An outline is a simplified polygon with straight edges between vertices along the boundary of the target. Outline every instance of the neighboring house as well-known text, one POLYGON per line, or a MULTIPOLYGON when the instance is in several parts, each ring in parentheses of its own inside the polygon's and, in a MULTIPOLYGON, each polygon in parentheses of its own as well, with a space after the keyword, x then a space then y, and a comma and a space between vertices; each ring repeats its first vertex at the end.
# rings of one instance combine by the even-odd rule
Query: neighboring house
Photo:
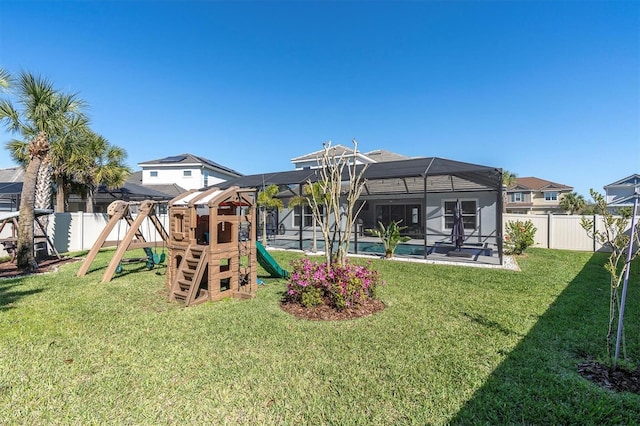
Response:
POLYGON ((524 177, 520 178, 516 178, 516 183, 507 188, 507 196, 505 205, 506 213, 525 214, 560 214, 565 212, 560 207, 560 201, 565 194, 573 192, 573 187, 534 177, 524 177))
POLYGON ((127 180, 127 183, 133 184, 146 187, 169 195, 174 197, 183 193, 188 190, 175 183, 171 184, 157 184, 143 185, 142 179, 143 177, 143 171, 137 171, 132 173, 127 180))
MULTIPOLYGON (((143 169, 131 174, 123 187, 115 190, 109 190, 103 186, 98 187, 94 195, 94 212, 99 213, 106 212, 110 203, 116 200, 134 201, 153 200, 163 201, 168 200, 191 189, 196 189, 214 185, 243 175, 208 159, 190 154, 182 154, 145 162, 138 164, 143 169)), ((18 211, 22 182, 24 177, 23 168, 18 167, 9 169, 0 170, 0 211, 18 211)), ((71 212, 86 210, 85 201, 82 197, 72 193, 69 197, 67 210, 71 212)))
POLYGON ((635 191, 640 189, 640 174, 634 174, 625 178, 604 186, 607 205, 612 213, 616 213, 618 209, 628 207, 633 209, 635 191))
POLYGON ((24 169, 21 167, 12 167, 14 168, 0 169, 0 211, 16 211, 19 209, 20 197, 22 190, 22 183, 24 175, 24 169))
MULTIPOLYGON (((368 164, 380 162, 403 160, 409 159, 410 157, 384 150, 375 150, 364 153, 356 151, 356 164, 368 164)), ((320 150, 290 159, 296 170, 312 169, 320 167, 319 163, 325 150, 320 150)), ((353 148, 348 148, 341 145, 334 145, 333 147, 336 158, 344 155, 351 165, 353 156, 353 148)))
POLYGON ((21 191, 22 193, 22 182, 0 182, 0 212, 12 212, 19 210, 21 191))
MULTIPOLYGON (((113 201, 120 200, 138 202, 146 200, 167 201, 175 196, 146 187, 128 182, 126 182, 123 187, 112 190, 107 189, 104 185, 100 185, 94 194, 94 213, 106 213, 108 207, 113 201)), ((67 209, 70 212, 75 212, 86 211, 86 201, 76 194, 70 194, 67 209)))
POLYGON ((153 188, 163 185, 176 185, 181 188, 190 189, 198 189, 215 185, 222 182, 242 176, 242 174, 232 169, 223 166, 208 159, 190 154, 182 154, 140 163, 137 165, 142 168, 142 178, 141 182, 143 186, 153 188))

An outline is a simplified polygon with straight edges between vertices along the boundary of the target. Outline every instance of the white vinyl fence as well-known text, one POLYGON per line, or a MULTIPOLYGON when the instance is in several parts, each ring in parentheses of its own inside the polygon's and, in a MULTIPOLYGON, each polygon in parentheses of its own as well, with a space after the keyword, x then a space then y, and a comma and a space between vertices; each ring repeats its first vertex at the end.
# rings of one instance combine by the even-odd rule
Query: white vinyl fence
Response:
MULTIPOLYGON (((503 224, 513 221, 525 221, 530 220, 537 229, 535 236, 535 247, 583 251, 603 251, 602 247, 589 238, 580 224, 581 215, 528 215, 506 214, 503 217, 503 224)), ((107 213, 95 214, 77 212, 75 213, 56 213, 49 216, 47 227, 49 235, 59 253, 63 253, 90 250, 108 221, 107 213)), ((162 247, 163 241, 149 220, 145 219, 140 228, 147 241, 157 244, 158 248, 162 247)), ((107 240, 116 242, 122 240, 129 228, 125 221, 121 220, 111 232, 107 240)), ((0 239, 11 237, 11 227, 7 225, 0 235, 0 239)), ((603 230, 602 216, 593 216, 597 229, 603 230)), ((168 230, 168 215, 157 215, 164 227, 168 230)), ((0 257, 8 255, 0 244, 0 257)))
MULTIPOLYGON (((534 247, 583 251, 608 251, 588 236, 586 231, 581 226, 581 215, 537 215, 503 214, 503 228, 508 222, 523 221, 531 221, 533 225, 537 228, 534 239, 535 243, 534 247)), ((594 227, 600 231, 604 231, 603 218, 599 215, 589 216, 589 218, 594 220, 594 227)), ((629 220, 628 227, 625 232, 630 233, 631 220, 629 220)))
MULTIPOLYGON (((47 232, 55 247, 59 253, 74 252, 86 250, 90 250, 109 221, 108 215, 104 213, 90 213, 76 212, 74 213, 56 213, 48 216, 47 232)), ((157 245, 159 250, 163 245, 163 240, 147 217, 142 223, 139 229, 147 241, 157 245)), ((120 242, 129 230, 129 226, 125 220, 120 220, 108 236, 107 241, 120 242)), ((11 227, 7 225, 0 235, 0 239, 11 237, 11 227)), ((168 215, 156 215, 164 227, 168 230, 168 215)), ((0 257, 8 255, 0 244, 0 257)), ((47 220, 43 216, 40 221, 47 220)))

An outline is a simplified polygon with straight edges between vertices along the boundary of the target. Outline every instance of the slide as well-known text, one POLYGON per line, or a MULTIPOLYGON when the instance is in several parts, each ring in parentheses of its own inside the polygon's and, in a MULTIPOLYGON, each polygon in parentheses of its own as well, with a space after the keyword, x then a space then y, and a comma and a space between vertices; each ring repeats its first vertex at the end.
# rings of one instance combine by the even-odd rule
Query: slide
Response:
POLYGON ((257 251, 257 258, 258 262, 272 277, 279 278, 289 278, 289 272, 281 268, 278 264, 268 252, 264 246, 258 241, 256 241, 257 251))

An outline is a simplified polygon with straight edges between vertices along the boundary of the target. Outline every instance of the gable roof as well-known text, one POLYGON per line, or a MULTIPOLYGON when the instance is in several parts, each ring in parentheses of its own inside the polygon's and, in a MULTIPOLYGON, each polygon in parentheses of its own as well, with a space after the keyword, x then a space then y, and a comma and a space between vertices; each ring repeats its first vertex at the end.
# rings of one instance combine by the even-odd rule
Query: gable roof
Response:
MULTIPOLYGON (((360 151, 356 151, 356 156, 364 163, 369 163, 394 161, 410 159, 410 157, 386 150, 379 149, 364 153, 360 151)), ((295 164, 296 163, 319 160, 324 155, 324 149, 293 158, 290 161, 295 164)), ((331 145, 332 148, 336 157, 342 157, 340 156, 353 157, 353 148, 349 148, 339 144, 337 145, 331 145)))
POLYGON ((508 188, 509 191, 520 190, 542 191, 549 190, 573 190, 573 187, 534 177, 523 177, 521 178, 516 178, 516 182, 508 188))
MULTIPOLYGON (((290 162, 299 162, 312 160, 316 160, 322 157, 325 149, 321 149, 304 155, 292 158, 290 162)), ((348 148, 342 145, 338 144, 336 145, 331 145, 331 150, 332 148, 334 154, 338 157, 345 155, 349 155, 353 153, 353 148, 348 148)), ((356 155, 363 157, 363 153, 357 150, 356 155)))
POLYGON ((400 154, 385 150, 380 149, 376 150, 370 151, 364 154, 366 156, 376 162, 394 161, 401 160, 405 160, 410 158, 410 157, 400 154))
POLYGON ((154 166, 158 167, 180 165, 206 165, 214 169, 236 176, 236 177, 243 176, 243 174, 205 158, 186 153, 187 154, 183 154, 166 157, 160 159, 147 161, 138 163, 138 167, 143 167, 154 166))
POLYGON ((633 174, 617 181, 604 186, 604 190, 605 189, 616 186, 635 186, 640 185, 640 174, 633 174))

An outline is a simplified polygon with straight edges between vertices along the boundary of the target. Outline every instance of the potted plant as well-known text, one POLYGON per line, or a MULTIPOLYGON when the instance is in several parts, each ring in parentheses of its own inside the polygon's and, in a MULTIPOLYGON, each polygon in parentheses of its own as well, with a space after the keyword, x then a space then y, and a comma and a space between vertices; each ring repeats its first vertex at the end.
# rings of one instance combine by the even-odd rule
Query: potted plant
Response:
POLYGON ((397 245, 403 242, 409 241, 411 237, 399 235, 401 231, 407 228, 406 226, 398 226, 402 220, 399 221, 392 221, 386 228, 382 222, 378 222, 379 227, 376 229, 370 229, 366 231, 371 235, 379 237, 384 245, 385 253, 385 258, 392 258, 396 249, 397 245))

